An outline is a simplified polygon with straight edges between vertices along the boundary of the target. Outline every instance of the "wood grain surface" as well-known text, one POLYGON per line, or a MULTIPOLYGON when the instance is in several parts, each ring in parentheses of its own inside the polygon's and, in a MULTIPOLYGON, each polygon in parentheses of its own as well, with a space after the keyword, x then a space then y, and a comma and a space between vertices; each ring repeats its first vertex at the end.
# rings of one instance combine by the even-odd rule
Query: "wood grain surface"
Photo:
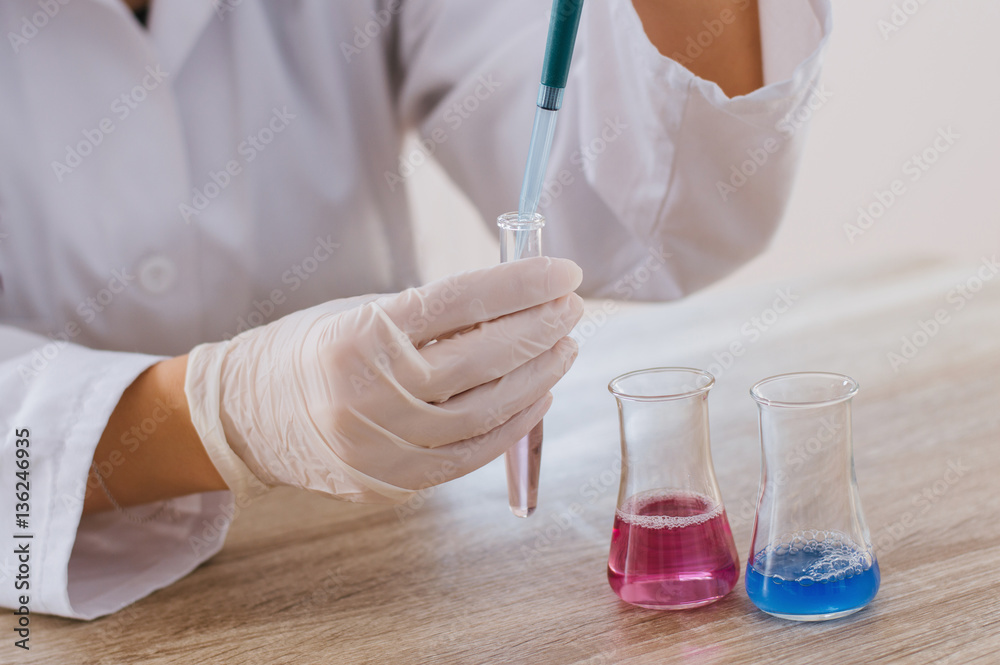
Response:
POLYGON ((509 515, 502 465, 496 462, 403 508, 350 505, 291 490, 277 489, 240 511, 222 553, 184 579, 115 615, 89 623, 41 616, 33 620, 31 654, 15 662, 64 664, 365 663, 543 663, 598 665, 608 663, 1000 663, 1000 276, 976 283, 988 266, 916 263, 697 296, 675 304, 617 306, 594 301, 578 333, 584 341, 576 366, 557 389, 548 415, 538 513, 526 521, 509 515), (755 380, 786 371, 825 370, 849 374, 862 384, 853 412, 857 477, 884 581, 870 607, 844 620, 800 625, 767 616, 750 604, 741 581, 733 592, 712 606, 680 612, 654 612, 620 602, 607 585, 605 569, 618 484, 613 468, 619 454, 616 410, 606 382, 623 371, 666 364, 711 368, 718 378, 709 399, 715 466, 743 563, 746 557, 759 478, 759 447, 755 406, 746 391, 755 380), (917 335, 917 354, 894 368, 888 358, 942 309, 947 317, 934 334, 917 335), (781 296, 793 303, 784 314, 767 312, 781 296), (960 284, 982 288, 965 296, 949 293, 960 284))

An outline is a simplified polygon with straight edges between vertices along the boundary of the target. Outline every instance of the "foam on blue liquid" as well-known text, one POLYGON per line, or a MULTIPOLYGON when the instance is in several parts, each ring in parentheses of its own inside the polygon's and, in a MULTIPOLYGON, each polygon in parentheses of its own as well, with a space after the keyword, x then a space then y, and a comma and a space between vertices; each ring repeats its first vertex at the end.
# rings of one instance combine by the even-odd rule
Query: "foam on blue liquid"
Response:
POLYGON ((880 574, 877 562, 869 550, 861 548, 841 534, 834 532, 804 532, 773 544, 757 553, 747 565, 745 584, 748 595, 755 605, 766 612, 785 615, 818 615, 842 612, 866 606, 875 596, 880 585, 880 574))

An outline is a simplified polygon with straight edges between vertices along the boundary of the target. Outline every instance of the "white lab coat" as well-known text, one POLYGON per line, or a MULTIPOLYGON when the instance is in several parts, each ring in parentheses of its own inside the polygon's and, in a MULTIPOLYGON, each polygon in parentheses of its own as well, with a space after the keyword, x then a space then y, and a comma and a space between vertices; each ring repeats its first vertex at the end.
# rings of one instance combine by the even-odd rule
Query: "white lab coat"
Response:
MULTIPOLYGON (((532 119, 550 0, 423 0, 383 1, 154 0, 147 33, 118 0, 53 1, 44 17, 36 0, 3 0, 0 11, 0 206, 0 424, 0 515, 10 531, 15 511, 15 429, 30 430, 30 590, 15 592, 16 559, 5 545, 0 562, 0 606, 15 607, 18 594, 29 595, 31 611, 88 619, 112 612, 188 573, 221 548, 234 506, 228 491, 175 500, 178 519, 136 526, 114 512, 81 518, 82 494, 94 448, 121 393, 141 371, 162 358, 323 301, 363 293, 396 291, 419 282, 405 191, 406 178, 428 155, 398 156, 405 131, 411 127, 488 220, 515 207, 532 119)), ((828 0, 760 0, 766 87, 736 100, 655 51, 628 0, 588 0, 542 201, 548 254, 573 258, 585 269, 584 296, 674 299, 722 276, 763 248, 784 210, 803 138, 799 118, 806 117, 830 23, 828 0), (645 263, 644 280, 625 279, 645 263)), ((714 22, 697 39, 709 43, 714 22)), ((140 425, 153 428, 159 412, 140 425)))

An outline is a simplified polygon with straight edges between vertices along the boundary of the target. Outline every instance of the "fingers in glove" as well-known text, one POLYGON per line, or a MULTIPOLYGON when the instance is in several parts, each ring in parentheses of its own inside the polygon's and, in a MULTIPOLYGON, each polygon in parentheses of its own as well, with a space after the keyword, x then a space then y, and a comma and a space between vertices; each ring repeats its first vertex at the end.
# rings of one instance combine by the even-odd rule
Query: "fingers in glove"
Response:
POLYGON ((582 298, 573 293, 555 300, 480 324, 473 328, 424 347, 420 352, 431 369, 414 378, 419 385, 406 386, 414 396, 426 402, 441 403, 456 395, 500 378, 552 348, 558 341, 570 332, 582 316, 584 309, 582 298))
POLYGON ((450 276, 421 287, 409 289, 397 295, 378 300, 379 304, 397 326, 407 334, 414 345, 419 348, 433 340, 490 320, 539 305, 571 293, 582 282, 582 270, 571 260, 547 257, 536 257, 512 262, 450 276))
MULTIPOLYGON (((434 458, 434 468, 424 470, 424 478, 433 478, 436 484, 446 482, 463 476, 483 466, 503 453, 529 433, 532 428, 541 420, 552 404, 552 395, 548 392, 539 399, 488 432, 426 452, 434 458)), ((429 456, 424 462, 431 461, 429 456)), ((415 487, 411 489, 423 489, 415 487)))
POLYGON ((413 403, 401 421, 398 412, 393 418, 395 431, 407 431, 406 439, 413 445, 430 448, 468 439, 481 435, 504 423, 513 416, 544 396, 571 367, 578 353, 577 343, 571 338, 565 336, 552 348, 500 378, 459 394, 440 404, 413 403))

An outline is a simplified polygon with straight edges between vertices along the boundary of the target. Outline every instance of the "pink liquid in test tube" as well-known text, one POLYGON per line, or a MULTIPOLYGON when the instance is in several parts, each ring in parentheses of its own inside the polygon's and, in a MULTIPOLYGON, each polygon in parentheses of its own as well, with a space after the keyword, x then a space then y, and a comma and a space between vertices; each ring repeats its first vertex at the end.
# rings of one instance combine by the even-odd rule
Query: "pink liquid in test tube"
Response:
POLYGON ((533 513, 537 505, 537 498, 543 434, 543 423, 539 422, 530 432, 505 453, 509 502, 510 509, 515 516, 525 518, 533 513))

